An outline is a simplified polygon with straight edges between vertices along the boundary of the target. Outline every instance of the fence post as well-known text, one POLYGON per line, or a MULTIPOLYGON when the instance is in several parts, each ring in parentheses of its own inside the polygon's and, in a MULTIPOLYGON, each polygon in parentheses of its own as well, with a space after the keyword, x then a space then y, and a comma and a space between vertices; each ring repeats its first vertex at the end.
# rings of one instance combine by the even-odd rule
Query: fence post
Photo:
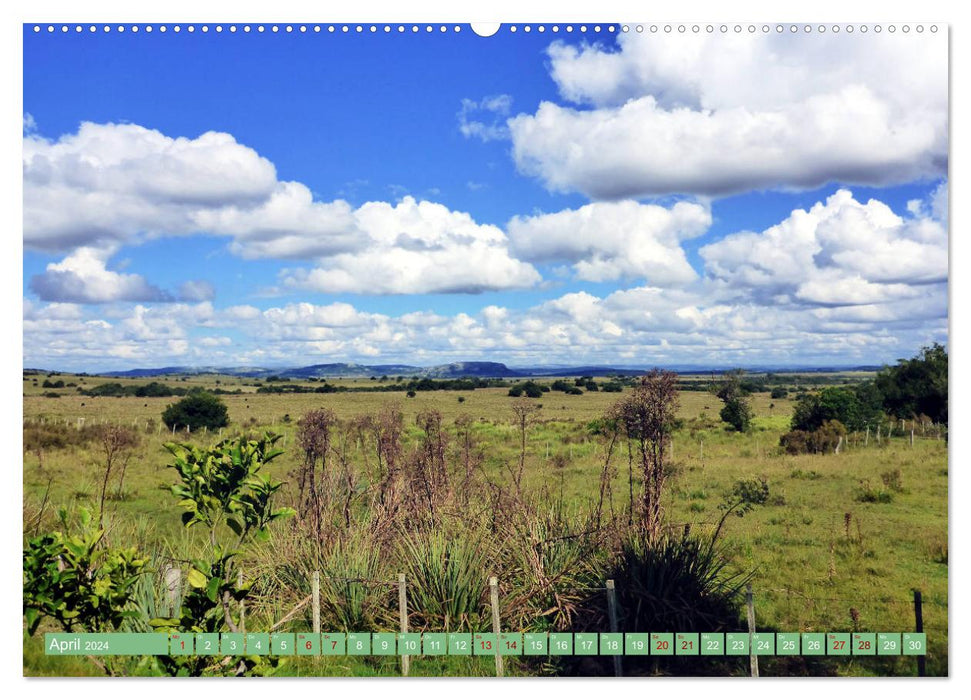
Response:
MULTIPOLYGON (((915 626, 915 631, 919 633, 923 633, 922 598, 922 592, 918 589, 914 589, 914 596, 915 626)), ((926 675, 926 657, 924 654, 917 656, 917 666, 918 676, 923 677, 926 675)), ((926 655, 926 647, 925 652, 926 655)))
POLYGON ((181 587, 181 569, 169 566, 164 571, 163 578, 165 589, 165 598, 168 608, 169 617, 175 617, 178 612, 177 606, 181 587))
MULTIPOLYGON (((406 578, 404 573, 398 573, 398 588, 399 610, 400 633, 408 633, 408 628, 407 596, 406 589, 406 578)), ((406 677, 409 675, 410 665, 410 656, 404 653, 401 658, 402 675, 406 677)))
MULTIPOLYGON (((240 632, 245 633, 245 616, 246 612, 245 603, 245 598, 239 602, 239 628, 240 632)), ((243 582, 243 575, 242 570, 239 570, 237 578, 237 586, 242 588, 243 582)))
MULTIPOLYGON (((608 606, 608 614, 611 633, 615 633, 619 632, 617 605, 615 583, 613 579, 606 580, 606 590, 608 606)), ((614 654, 613 659, 614 675, 617 677, 622 677, 623 673, 622 674, 621 656, 614 654)))
POLYGON ((495 657, 496 673, 496 677, 503 677, 504 673, 502 657, 500 653, 500 624, 497 577, 493 576, 489 578, 490 594, 490 600, 492 612, 492 616, 493 630, 496 637, 495 657))
POLYGON ((316 569, 313 573, 312 584, 312 612, 313 630, 314 634, 319 634, 321 630, 320 613, 320 573, 316 569))
POLYGON ((759 678, 758 661, 755 651, 755 643, 754 636, 756 631, 753 594, 751 582, 746 585, 746 598, 749 638, 750 673, 751 677, 759 678))
POLYGON ((914 430, 912 426, 910 434, 910 446, 913 447, 914 445, 914 430))
POLYGON ((869 437, 870 433, 870 428, 868 424, 867 423, 866 429, 866 433, 864 447, 868 446, 869 437))

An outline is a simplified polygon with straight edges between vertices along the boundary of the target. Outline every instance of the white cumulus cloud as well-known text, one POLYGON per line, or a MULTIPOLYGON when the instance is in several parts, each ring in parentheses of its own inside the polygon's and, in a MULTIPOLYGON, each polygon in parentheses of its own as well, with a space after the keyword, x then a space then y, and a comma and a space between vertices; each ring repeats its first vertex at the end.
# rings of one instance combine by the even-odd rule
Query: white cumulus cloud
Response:
POLYGON ((576 209, 525 217, 515 217, 507 224, 513 251, 522 258, 534 262, 570 263, 578 279, 597 282, 629 278, 645 279, 655 284, 682 284, 695 279, 697 275, 685 257, 682 241, 703 235, 711 224, 711 214, 707 207, 695 203, 679 202, 669 208, 627 200, 619 202, 596 202, 576 209))
POLYGON ((550 47, 551 75, 570 106, 544 101, 534 114, 520 114, 508 121, 515 160, 521 172, 540 178, 551 191, 577 191, 599 199, 690 193, 717 196, 764 188, 814 188, 833 181, 884 186, 947 173, 948 78, 947 39, 943 34, 910 37, 819 34, 806 35, 664 35, 620 34, 618 51, 591 44, 580 48, 555 43, 550 47))

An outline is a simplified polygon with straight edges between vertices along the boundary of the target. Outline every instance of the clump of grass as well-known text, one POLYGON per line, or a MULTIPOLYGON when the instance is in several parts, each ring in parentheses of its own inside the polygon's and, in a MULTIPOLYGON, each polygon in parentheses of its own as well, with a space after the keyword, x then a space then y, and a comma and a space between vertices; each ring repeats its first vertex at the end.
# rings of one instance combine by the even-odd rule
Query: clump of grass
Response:
POLYGON ((925 540, 925 550, 932 561, 939 564, 948 565, 949 544, 946 531, 931 536, 925 540))
POLYGON ((797 468, 792 471, 789 476, 794 479, 813 480, 817 480, 823 478, 823 475, 814 470, 810 470, 804 471, 797 468))
POLYGON ((902 477, 903 476, 900 467, 881 473, 881 479, 885 487, 890 491, 897 493, 903 492, 902 477))
POLYGON ((862 480, 854 500, 863 503, 891 503, 893 500, 893 492, 883 489, 874 489, 870 484, 869 480, 862 480))
POLYGON ((485 574, 490 565, 489 548, 485 539, 473 532, 456 533, 435 530, 407 534, 402 537, 399 554, 408 582, 409 603, 424 628, 449 631, 479 629, 483 596, 486 585, 485 574))

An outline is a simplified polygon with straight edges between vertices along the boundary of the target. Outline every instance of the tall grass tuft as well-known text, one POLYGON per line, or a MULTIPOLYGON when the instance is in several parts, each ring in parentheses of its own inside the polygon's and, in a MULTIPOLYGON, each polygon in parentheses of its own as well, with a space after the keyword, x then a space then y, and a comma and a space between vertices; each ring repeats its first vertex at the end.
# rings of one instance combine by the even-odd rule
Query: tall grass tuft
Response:
POLYGON ((401 540, 399 555, 408 583, 409 610, 413 610, 415 620, 421 628, 450 631, 481 629, 483 602, 487 573, 492 563, 488 540, 479 533, 471 530, 460 533, 433 530, 404 534, 401 540))

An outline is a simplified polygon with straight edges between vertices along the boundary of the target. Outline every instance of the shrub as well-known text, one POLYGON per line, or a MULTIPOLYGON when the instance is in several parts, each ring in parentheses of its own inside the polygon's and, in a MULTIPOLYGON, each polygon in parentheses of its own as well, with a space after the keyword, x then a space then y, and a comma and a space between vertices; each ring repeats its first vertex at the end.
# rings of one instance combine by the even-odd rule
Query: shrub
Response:
POLYGON ((715 388, 715 394, 723 401, 724 405, 719 414, 722 421, 728 423, 734 431, 745 432, 751 427, 752 411, 748 396, 749 392, 747 384, 743 380, 743 370, 734 370, 725 374, 725 380, 715 388))
POLYGON ((772 389, 770 394, 770 398, 775 399, 779 399, 786 398, 788 392, 786 388, 780 387, 772 389))
POLYGON ((893 492, 881 489, 879 490, 872 488, 868 480, 864 480, 860 482, 860 488, 856 495, 855 500, 865 503, 891 503, 893 500, 893 492))
POLYGON ((780 436, 780 444, 788 454, 825 453, 834 451, 839 444, 840 439, 846 432, 845 426, 837 420, 828 420, 816 430, 810 431, 796 429, 780 436))
POLYGON ((891 491, 899 493, 903 492, 902 479, 902 471, 898 468, 881 473, 881 479, 885 487, 891 491))
POLYGON ((225 404, 218 398, 211 394, 201 392, 192 394, 169 406, 162 412, 162 419, 166 426, 171 429, 175 427, 187 427, 191 432, 205 427, 210 430, 218 429, 227 426, 229 422, 228 410, 225 404))

